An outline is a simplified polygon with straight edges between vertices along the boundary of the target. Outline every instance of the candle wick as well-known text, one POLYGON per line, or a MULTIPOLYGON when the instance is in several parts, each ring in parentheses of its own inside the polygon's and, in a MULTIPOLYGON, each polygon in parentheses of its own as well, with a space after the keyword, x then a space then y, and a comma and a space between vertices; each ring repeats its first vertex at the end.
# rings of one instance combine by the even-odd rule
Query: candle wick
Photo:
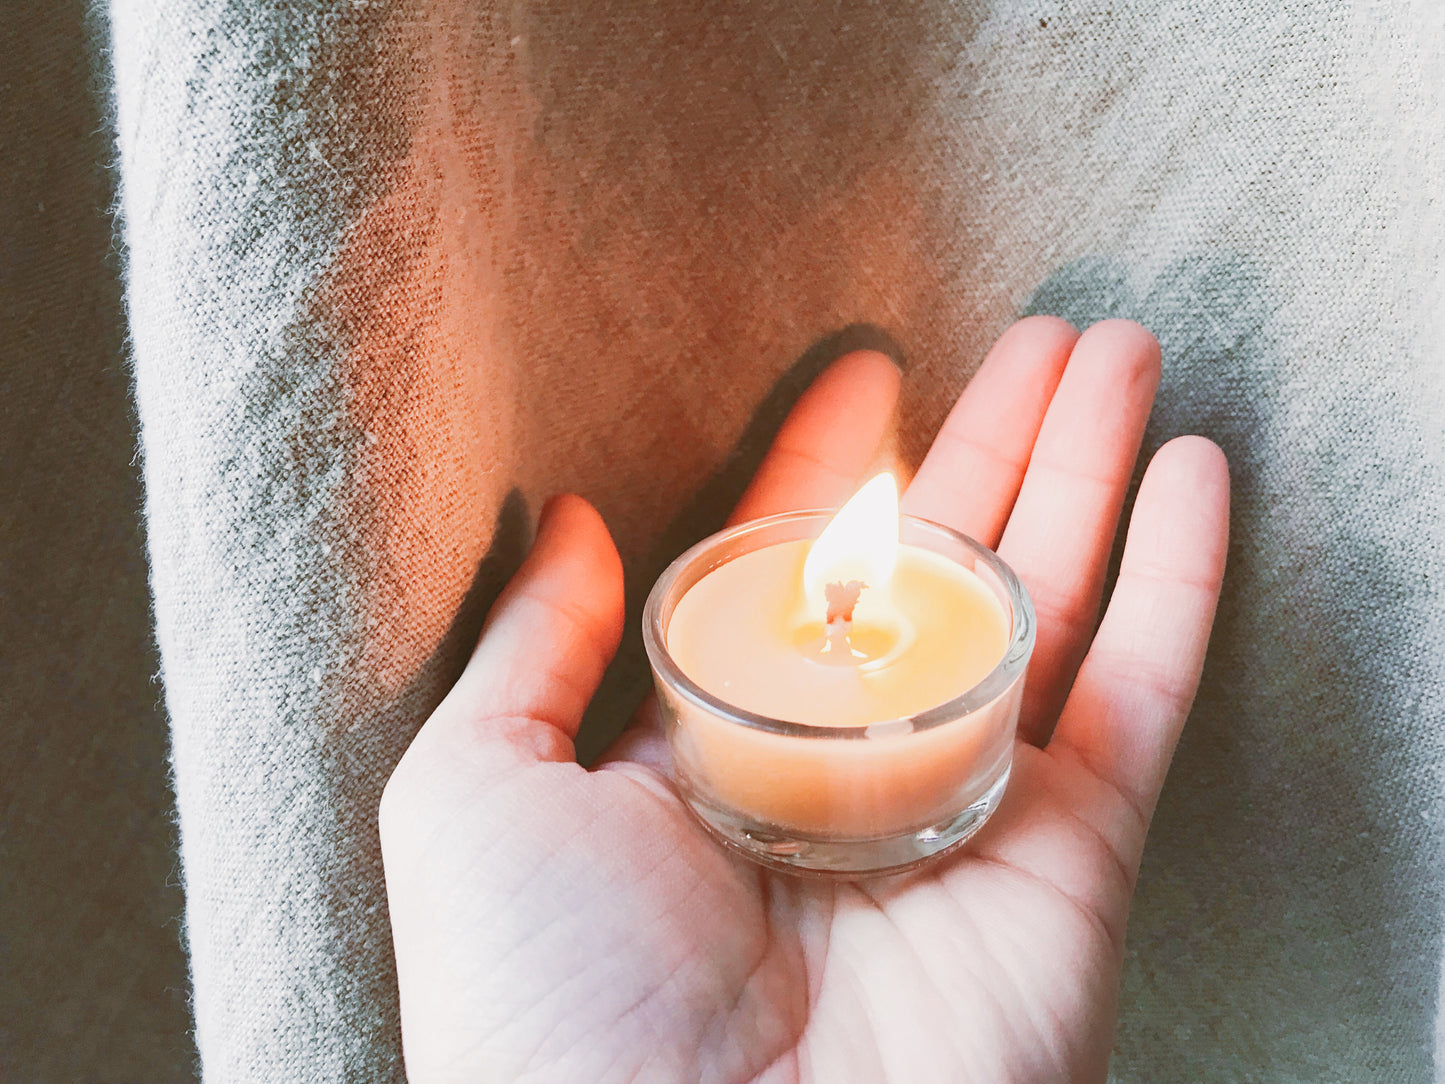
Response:
POLYGON ((866 585, 864 581, 854 579, 845 583, 837 582, 825 584, 824 591, 827 606, 826 623, 830 630, 835 622, 852 623, 854 610, 866 585))

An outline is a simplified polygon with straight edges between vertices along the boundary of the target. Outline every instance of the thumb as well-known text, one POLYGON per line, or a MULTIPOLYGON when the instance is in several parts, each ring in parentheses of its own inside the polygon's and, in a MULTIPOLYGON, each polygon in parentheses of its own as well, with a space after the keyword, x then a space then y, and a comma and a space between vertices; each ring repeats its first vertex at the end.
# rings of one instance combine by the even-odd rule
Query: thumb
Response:
POLYGON ((531 552, 491 609, 476 647, 459 681, 422 727, 388 783, 381 805, 395 804, 397 792, 437 785, 440 765, 459 767, 474 783, 538 761, 571 761, 575 756, 573 743, 584 711, 617 648, 625 619, 621 561, 600 515, 581 497, 565 495, 551 499, 543 510, 531 552))

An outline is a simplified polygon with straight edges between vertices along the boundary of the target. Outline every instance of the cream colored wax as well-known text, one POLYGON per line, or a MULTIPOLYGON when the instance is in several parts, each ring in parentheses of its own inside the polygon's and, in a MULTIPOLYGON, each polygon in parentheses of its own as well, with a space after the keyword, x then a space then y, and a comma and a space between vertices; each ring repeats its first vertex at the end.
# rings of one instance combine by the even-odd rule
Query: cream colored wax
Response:
POLYGON ((958 697, 979 683, 1004 657, 1011 633, 1009 617, 996 595, 972 571, 924 548, 901 545, 888 583, 863 589, 844 642, 836 624, 830 637, 817 604, 803 588, 803 568, 811 542, 795 540, 748 552, 709 572, 678 601, 667 629, 667 650, 688 678, 721 701, 768 718, 817 726, 865 728, 867 740, 788 736, 739 725, 680 702, 671 704, 680 731, 673 743, 683 773, 700 797, 779 829, 821 837, 879 838, 919 829, 957 811, 995 780, 1010 761, 1021 680, 976 712, 918 732, 907 719, 958 697))

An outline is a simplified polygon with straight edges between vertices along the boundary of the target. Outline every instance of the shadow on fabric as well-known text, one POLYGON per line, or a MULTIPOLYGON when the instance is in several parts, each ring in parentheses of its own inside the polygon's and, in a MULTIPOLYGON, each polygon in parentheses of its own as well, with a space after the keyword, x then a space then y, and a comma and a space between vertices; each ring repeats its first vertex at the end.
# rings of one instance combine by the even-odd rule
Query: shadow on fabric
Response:
MULTIPOLYGON (((1329 407, 1332 391, 1291 378, 1289 345, 1271 337, 1273 306, 1264 274, 1244 258, 1222 254, 1181 258, 1149 277, 1106 258, 1084 259, 1062 268, 1039 286, 1024 311, 1060 315, 1081 328, 1110 316, 1137 319, 1160 336, 1164 376, 1126 508, 1126 517, 1148 458, 1166 440, 1186 432, 1202 433, 1222 446, 1231 464, 1233 491, 1229 563, 1203 681, 1154 820, 1131 919, 1115 1070, 1121 1080, 1190 1075, 1186 1064, 1155 1061, 1185 1038, 1198 1059, 1293 1047, 1295 1067, 1315 1064, 1326 1033, 1398 1035, 1400 1048, 1427 1050, 1434 1012, 1435 962, 1411 950, 1420 940, 1393 933, 1422 921, 1421 893, 1438 896, 1438 887, 1423 884, 1402 813, 1428 798, 1404 792, 1401 766, 1413 755, 1405 736, 1380 726, 1405 690, 1388 645, 1410 642, 1409 607, 1387 603, 1404 597, 1407 570, 1382 545, 1376 524, 1345 515, 1349 474, 1328 441, 1310 439, 1324 426, 1350 424, 1348 406, 1329 407)), ((1110 589, 1122 550, 1122 532, 1111 563, 1110 589)), ((1440 925, 1437 905, 1427 921, 1440 925)))
POLYGON ((850 325, 819 340, 789 366, 754 412, 728 458, 661 531, 639 574, 631 576, 626 589, 626 625, 621 647, 585 717, 578 741, 579 760, 590 764, 623 729, 652 685, 641 635, 641 613, 652 584, 671 561, 697 541, 720 529, 747 487, 787 415, 804 390, 827 366, 850 352, 867 349, 881 352, 906 369, 904 353, 895 339, 878 326, 863 323, 850 325))

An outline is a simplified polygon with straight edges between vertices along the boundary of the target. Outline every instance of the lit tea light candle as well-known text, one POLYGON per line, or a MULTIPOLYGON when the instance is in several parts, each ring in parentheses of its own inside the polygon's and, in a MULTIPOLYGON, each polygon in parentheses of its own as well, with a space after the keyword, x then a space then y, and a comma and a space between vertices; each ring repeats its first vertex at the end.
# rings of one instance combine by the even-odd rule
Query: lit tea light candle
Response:
POLYGON ((766 863, 790 868, 855 873, 907 867, 960 841, 977 829, 996 806, 1007 780, 1024 674, 1033 640, 1032 611, 1018 579, 989 550, 944 527, 898 513, 896 483, 887 473, 870 481, 833 517, 815 511, 776 516, 715 535, 679 558, 658 581, 649 600, 644 627, 680 791, 704 823, 725 840, 766 863))
POLYGON ((863 726, 916 714, 952 699, 978 683, 1004 657, 1010 625, 1003 605, 973 572, 923 547, 900 547, 896 486, 891 475, 882 474, 863 487, 816 539, 785 542, 740 555, 704 577, 679 600, 668 629, 667 647, 684 673, 705 690, 745 711, 797 723, 839 726, 863 726))

